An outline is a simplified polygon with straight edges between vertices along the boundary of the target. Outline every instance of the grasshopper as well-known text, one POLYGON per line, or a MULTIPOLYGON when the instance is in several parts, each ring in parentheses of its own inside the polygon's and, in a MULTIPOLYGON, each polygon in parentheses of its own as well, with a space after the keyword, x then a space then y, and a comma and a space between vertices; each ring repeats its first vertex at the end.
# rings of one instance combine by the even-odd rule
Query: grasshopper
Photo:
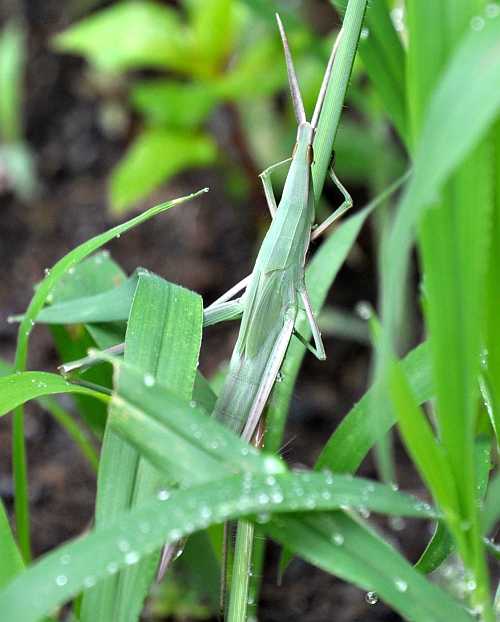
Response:
POLYGON ((230 299, 245 288, 244 293, 238 301, 242 308, 242 319, 238 339, 231 358, 228 375, 214 409, 214 417, 248 441, 253 437, 274 384, 277 378, 290 341, 294 334, 322 361, 326 356, 320 332, 313 313, 305 283, 305 261, 311 240, 315 239, 352 206, 352 198, 330 167, 330 176, 344 197, 343 203, 322 224, 315 226, 315 202, 311 171, 314 159, 313 144, 316 130, 332 70, 334 58, 342 35, 341 30, 333 47, 318 96, 311 122, 307 121, 287 38, 280 17, 275 14, 283 45, 291 96, 298 125, 296 142, 291 157, 264 170, 260 175, 272 221, 258 254, 252 274, 235 286, 206 310, 216 309, 218 305, 230 304, 230 299), (290 163, 281 199, 277 205, 271 181, 271 174, 277 167, 290 163), (300 307, 306 312, 314 342, 314 348, 294 329, 300 307))

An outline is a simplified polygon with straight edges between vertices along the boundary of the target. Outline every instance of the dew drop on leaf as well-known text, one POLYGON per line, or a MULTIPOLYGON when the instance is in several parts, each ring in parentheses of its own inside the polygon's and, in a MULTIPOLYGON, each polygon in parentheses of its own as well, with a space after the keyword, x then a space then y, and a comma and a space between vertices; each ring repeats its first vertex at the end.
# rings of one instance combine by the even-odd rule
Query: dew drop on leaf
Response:
POLYGON ((365 598, 366 602, 371 605, 374 605, 378 603, 378 596, 376 592, 370 591, 366 593, 365 598))
POLYGON ((61 587, 67 584, 68 580, 67 576, 60 574, 62 575, 58 575, 55 580, 56 585, 61 587))

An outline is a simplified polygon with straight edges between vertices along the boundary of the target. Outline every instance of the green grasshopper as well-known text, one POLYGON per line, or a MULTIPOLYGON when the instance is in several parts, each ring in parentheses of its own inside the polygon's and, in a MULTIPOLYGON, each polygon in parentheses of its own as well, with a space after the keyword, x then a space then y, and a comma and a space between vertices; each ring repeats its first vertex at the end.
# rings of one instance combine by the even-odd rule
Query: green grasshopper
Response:
POLYGON ((336 211, 319 226, 315 226, 315 202, 311 172, 314 136, 331 74, 335 55, 342 33, 336 39, 324 76, 311 122, 307 121, 288 43, 280 17, 276 15, 284 50, 291 95, 298 126, 296 142, 291 157, 268 168, 260 174, 269 210, 273 220, 262 244, 252 273, 209 307, 207 311, 215 310, 220 305, 241 304, 243 311, 238 339, 231 358, 228 375, 214 409, 214 417, 249 441, 253 437, 271 391, 276 381, 291 338, 295 334, 321 361, 326 358, 320 332, 313 313, 305 283, 305 261, 310 242, 320 235, 352 205, 352 199, 331 168, 330 173, 332 179, 343 195, 344 201, 336 211), (277 206, 270 177, 273 169, 291 162, 281 199, 277 206), (314 344, 314 349, 294 328, 300 307, 305 311, 311 328, 314 344), (245 287, 245 292, 238 301, 228 301, 245 287))

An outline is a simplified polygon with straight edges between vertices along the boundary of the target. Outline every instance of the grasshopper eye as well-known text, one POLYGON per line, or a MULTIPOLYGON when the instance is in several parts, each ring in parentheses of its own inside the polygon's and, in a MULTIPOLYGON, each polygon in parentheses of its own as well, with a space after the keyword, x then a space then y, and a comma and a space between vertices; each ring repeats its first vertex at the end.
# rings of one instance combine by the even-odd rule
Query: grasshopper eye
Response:
POLYGON ((307 150, 307 160, 309 165, 313 165, 312 164, 314 161, 314 154, 313 147, 312 145, 308 145, 307 150))

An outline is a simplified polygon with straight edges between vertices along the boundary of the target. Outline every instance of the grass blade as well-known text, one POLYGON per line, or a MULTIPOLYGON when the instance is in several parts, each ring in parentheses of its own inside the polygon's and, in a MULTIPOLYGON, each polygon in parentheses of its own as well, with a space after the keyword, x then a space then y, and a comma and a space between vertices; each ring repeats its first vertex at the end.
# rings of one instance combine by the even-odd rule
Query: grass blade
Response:
MULTIPOLYGON (((56 263, 51 269, 46 271, 46 276, 39 284, 19 327, 15 361, 16 372, 23 372, 26 366, 29 337, 35 321, 53 289, 68 270, 108 242, 145 221, 181 203, 194 198, 208 190, 204 189, 193 194, 161 204, 152 208, 122 224, 116 226, 104 233, 96 236, 85 242, 71 251, 56 263)), ((24 434, 24 413, 22 408, 18 407, 14 413, 13 424, 13 463, 15 494, 15 509, 17 534, 21 551, 25 560, 29 560, 31 556, 29 517, 27 470, 24 434)))

